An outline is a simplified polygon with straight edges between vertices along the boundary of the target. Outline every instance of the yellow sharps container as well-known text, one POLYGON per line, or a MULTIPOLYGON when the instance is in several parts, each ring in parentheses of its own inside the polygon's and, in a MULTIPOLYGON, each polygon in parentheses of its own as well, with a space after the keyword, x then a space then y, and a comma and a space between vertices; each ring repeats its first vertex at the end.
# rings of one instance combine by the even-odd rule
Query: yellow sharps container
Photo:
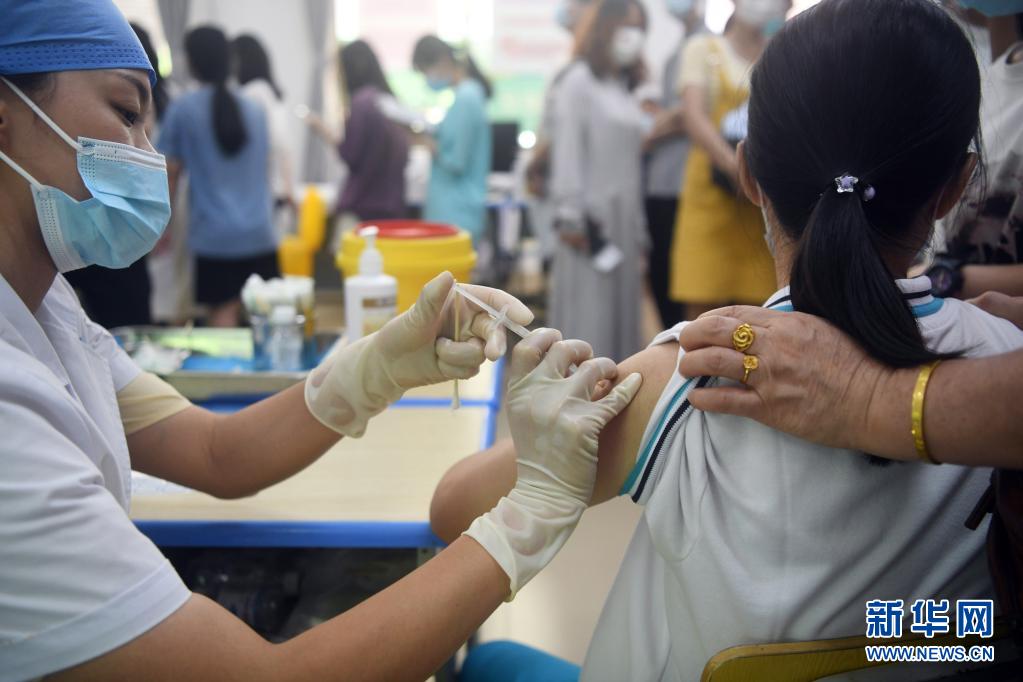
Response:
MULTIPOLYGON (((445 270, 450 271, 459 282, 468 282, 477 259, 469 233, 449 225, 418 221, 384 220, 363 223, 358 227, 373 225, 379 228, 376 244, 383 257, 383 272, 396 278, 398 282, 397 312, 401 312, 411 307, 418 297, 423 286, 434 277, 445 270)), ((343 235, 341 247, 336 257, 336 263, 344 278, 357 273, 359 257, 364 246, 364 241, 355 229, 343 235)))

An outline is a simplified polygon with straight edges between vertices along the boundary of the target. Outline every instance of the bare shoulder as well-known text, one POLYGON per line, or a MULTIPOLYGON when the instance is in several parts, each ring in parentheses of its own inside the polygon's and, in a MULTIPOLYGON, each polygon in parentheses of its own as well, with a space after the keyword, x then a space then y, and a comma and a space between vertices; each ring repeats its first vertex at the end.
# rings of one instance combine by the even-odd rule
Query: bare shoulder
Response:
POLYGON ((676 343, 665 343, 649 347, 619 364, 619 382, 636 371, 643 376, 643 383, 638 393, 628 407, 605 428, 600 437, 598 476, 592 504, 598 504, 617 496, 622 485, 633 467, 647 425, 666 386, 677 368, 679 348, 676 343))

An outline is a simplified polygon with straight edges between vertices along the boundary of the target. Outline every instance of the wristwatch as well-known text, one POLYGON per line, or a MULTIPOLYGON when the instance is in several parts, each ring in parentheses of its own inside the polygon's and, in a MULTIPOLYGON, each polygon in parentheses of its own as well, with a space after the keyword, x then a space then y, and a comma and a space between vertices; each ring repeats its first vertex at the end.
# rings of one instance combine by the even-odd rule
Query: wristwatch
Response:
POLYGON ((940 298, 956 297, 962 290, 964 281, 962 269, 965 264, 963 260, 945 255, 941 255, 936 257, 932 265, 926 273, 931 281, 933 295, 940 298))

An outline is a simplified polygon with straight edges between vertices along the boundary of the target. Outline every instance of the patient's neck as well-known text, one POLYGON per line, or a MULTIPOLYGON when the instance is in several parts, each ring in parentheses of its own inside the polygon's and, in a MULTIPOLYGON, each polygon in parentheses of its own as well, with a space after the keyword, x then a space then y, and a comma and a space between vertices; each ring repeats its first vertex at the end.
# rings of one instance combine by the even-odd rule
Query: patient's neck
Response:
MULTIPOLYGON (((774 247, 773 256, 777 285, 779 289, 788 286, 790 282, 790 275, 795 254, 795 245, 776 232, 772 232, 774 241, 774 247)), ((915 257, 915 251, 911 252, 900 250, 899 251, 885 254, 883 258, 888 269, 894 279, 906 278, 915 257)))

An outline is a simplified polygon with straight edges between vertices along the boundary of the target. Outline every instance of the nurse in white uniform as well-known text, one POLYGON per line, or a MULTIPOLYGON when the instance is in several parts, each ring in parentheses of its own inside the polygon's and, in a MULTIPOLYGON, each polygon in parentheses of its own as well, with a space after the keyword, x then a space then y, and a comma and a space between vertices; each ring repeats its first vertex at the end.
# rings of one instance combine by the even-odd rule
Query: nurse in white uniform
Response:
MULTIPOLYGON (((344 436, 360 437, 370 419, 415 386, 474 375, 485 356, 494 360, 506 350, 503 332, 472 308, 458 311, 464 324, 455 337, 453 306, 446 303, 453 281, 447 272, 426 285, 417 305, 375 334, 336 352, 303 383, 234 415, 214 415, 192 405, 155 376, 140 371, 105 331, 88 320, 62 273, 92 264, 124 268, 153 247, 170 214, 165 164, 143 132, 154 73, 134 34, 110 0, 0 0, 0 369, 0 681, 35 679, 318 679, 424 679, 494 610, 547 563, 570 535, 593 490, 598 432, 636 394, 638 375, 599 400, 593 399, 598 382, 615 378, 616 365, 552 330, 537 331, 518 346, 510 363, 509 420, 520 447, 518 487, 434 560, 376 597, 282 645, 269 644, 212 601, 190 593, 156 547, 128 519, 131 468, 222 497, 247 496, 302 469, 344 436), (580 371, 565 379, 571 363, 580 371)), ((527 308, 503 292, 477 287, 474 291, 522 325, 532 321, 527 308)))

